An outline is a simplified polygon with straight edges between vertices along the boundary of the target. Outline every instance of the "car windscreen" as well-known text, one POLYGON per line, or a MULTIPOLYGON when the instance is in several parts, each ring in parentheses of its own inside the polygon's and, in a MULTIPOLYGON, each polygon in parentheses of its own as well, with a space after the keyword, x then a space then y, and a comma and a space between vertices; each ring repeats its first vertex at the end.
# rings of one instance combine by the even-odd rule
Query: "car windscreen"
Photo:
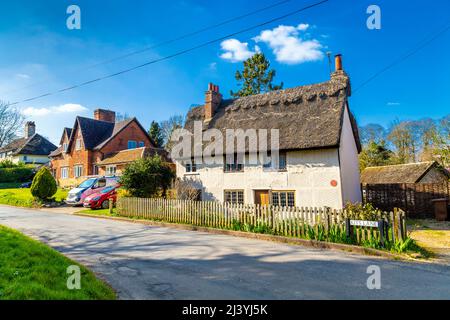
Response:
POLYGON ((88 179, 81 183, 78 187, 79 188, 88 188, 92 186, 95 183, 96 179, 94 178, 90 178, 92 179, 88 179))
POLYGON ((107 187, 100 192, 103 194, 105 194, 115 189, 115 187, 111 186, 112 187, 107 187))

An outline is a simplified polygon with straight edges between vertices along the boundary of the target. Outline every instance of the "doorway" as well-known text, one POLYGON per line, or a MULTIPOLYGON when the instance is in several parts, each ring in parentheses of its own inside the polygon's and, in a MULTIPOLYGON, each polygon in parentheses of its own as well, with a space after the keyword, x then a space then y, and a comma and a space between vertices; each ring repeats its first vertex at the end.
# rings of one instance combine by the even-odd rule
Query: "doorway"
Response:
POLYGON ((269 191, 270 190, 255 190, 255 204, 264 205, 268 205, 270 204, 269 191))

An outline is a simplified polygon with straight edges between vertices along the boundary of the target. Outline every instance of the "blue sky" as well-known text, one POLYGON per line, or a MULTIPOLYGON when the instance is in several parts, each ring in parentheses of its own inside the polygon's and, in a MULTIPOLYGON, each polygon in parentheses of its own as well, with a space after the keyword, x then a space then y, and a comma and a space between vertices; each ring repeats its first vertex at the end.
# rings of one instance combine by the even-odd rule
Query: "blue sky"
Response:
MULTIPOLYGON (((229 96, 230 89, 236 89, 234 74, 242 65, 240 61, 255 51, 264 51, 278 73, 274 83, 283 81, 286 88, 329 80, 329 68, 325 52, 343 53, 344 69, 349 73, 354 90, 371 76, 450 23, 450 2, 446 0, 423 1, 361 0, 356 1, 330 0, 328 3, 288 18, 237 36, 224 43, 219 42, 184 55, 84 87, 17 105, 30 119, 36 121, 39 132, 57 143, 64 126, 72 126, 76 114, 90 116, 96 107, 108 108, 137 117, 147 128, 152 120, 164 120, 175 114, 185 114, 191 105, 203 103, 208 81, 218 84, 225 97, 229 96), (381 9, 381 30, 370 30, 366 27, 367 7, 376 3, 381 9)), ((188 0, 174 1, 24 0, 0 2, 0 100, 13 102, 56 90, 165 56, 285 14, 316 1, 294 0, 278 7, 175 43, 124 59, 92 68, 87 68, 98 63, 270 5, 281 0, 243 1, 218 1, 188 0), (81 30, 69 30, 66 26, 66 8, 74 3, 81 8, 81 30)), ((350 106, 360 125, 375 122, 387 125, 394 119, 438 118, 450 113, 450 62, 448 58, 450 46, 450 31, 413 56, 386 72, 356 92, 350 99, 350 106)))

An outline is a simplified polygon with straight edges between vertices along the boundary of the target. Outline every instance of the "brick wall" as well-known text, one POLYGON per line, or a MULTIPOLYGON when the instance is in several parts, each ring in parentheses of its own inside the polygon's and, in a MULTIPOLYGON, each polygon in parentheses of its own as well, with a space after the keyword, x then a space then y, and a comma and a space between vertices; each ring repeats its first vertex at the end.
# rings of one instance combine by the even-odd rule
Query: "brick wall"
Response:
MULTIPOLYGON (((136 122, 132 122, 100 150, 97 151, 85 150, 83 140, 79 128, 76 128, 74 134, 76 138, 72 144, 69 154, 63 153, 57 158, 52 159, 52 169, 54 169, 56 173, 56 178, 61 185, 65 184, 64 179, 61 179, 61 168, 65 167, 69 167, 69 179, 74 179, 74 165, 83 165, 83 176, 94 175, 94 164, 102 160, 105 155, 119 151, 128 149, 128 141, 133 140, 137 142, 143 141, 146 147, 152 147, 151 141, 136 122), (81 150, 76 150, 76 144, 75 142, 78 138, 82 140, 82 146, 81 150)), ((65 133, 62 143, 68 142, 68 138, 65 133)), ((104 174, 104 170, 99 168, 98 174, 100 175, 104 174)))

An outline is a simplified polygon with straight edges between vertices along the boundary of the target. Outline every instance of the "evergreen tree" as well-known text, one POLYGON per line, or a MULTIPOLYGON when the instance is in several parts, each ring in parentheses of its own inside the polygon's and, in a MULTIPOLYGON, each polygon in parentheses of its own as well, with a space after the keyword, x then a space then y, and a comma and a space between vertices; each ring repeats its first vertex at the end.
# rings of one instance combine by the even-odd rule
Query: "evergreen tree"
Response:
POLYGON ((279 85, 273 85, 272 82, 276 74, 276 70, 270 69, 270 62, 268 61, 263 53, 257 53, 250 58, 244 61, 244 71, 236 71, 235 77, 241 89, 237 92, 231 91, 231 95, 236 98, 241 97, 282 89, 283 83, 279 85))
POLYGON ((152 139, 155 144, 156 144, 155 147, 162 147, 164 142, 163 140, 163 136, 160 125, 157 122, 153 121, 152 122, 149 131, 149 135, 152 139))

